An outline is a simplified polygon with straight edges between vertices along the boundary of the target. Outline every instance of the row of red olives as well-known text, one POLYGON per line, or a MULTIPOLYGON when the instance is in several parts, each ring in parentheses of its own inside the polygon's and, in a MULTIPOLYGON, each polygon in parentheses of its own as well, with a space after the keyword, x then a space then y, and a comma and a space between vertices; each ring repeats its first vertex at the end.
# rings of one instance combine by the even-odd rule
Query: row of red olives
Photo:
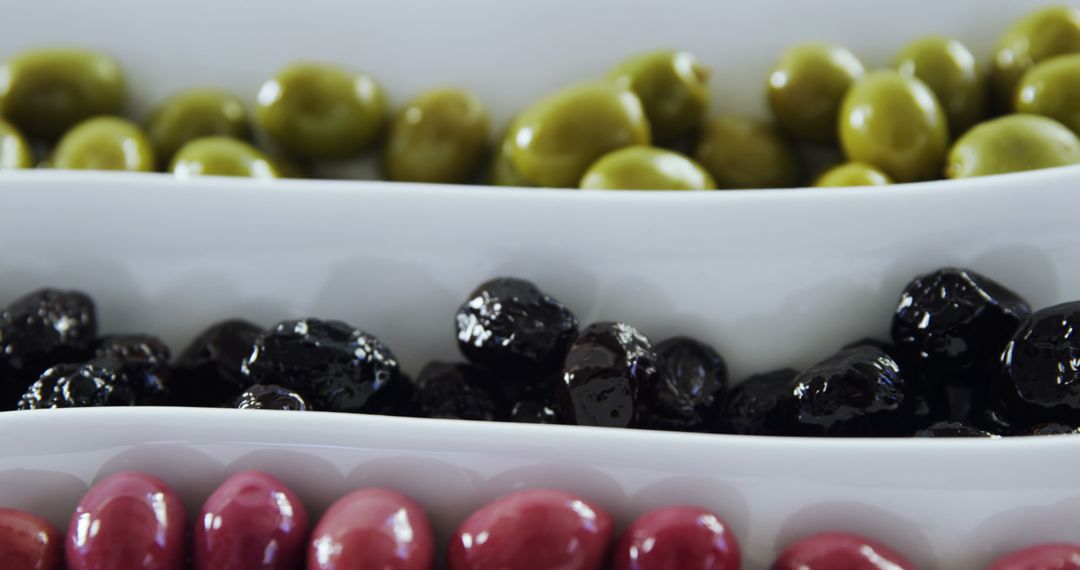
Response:
MULTIPOLYGON (((89 490, 75 509, 65 540, 46 520, 15 509, 0 509, 0 568, 7 570, 117 570, 140 569, 287 570, 291 569, 428 570, 436 566, 435 542, 429 521, 421 508, 406 496, 386 489, 361 489, 341 498, 328 509, 309 534, 307 512, 295 494, 277 479, 261 472, 242 472, 231 477, 207 499, 194 526, 194 552, 187 552, 187 517, 179 496, 158 478, 137 472, 124 472, 106 478, 89 490)), ((516 492, 493 501, 470 515, 455 532, 446 554, 449 570, 732 570, 741 568, 740 548, 732 532, 719 516, 697 507, 677 506, 654 510, 633 521, 612 551, 613 525, 611 516, 587 500, 556 490, 536 489, 516 492)), ((788 546, 772 565, 772 570, 914 570, 916 566, 889 548, 850 533, 813 534, 788 546)), ((1080 545, 1046 544, 1015 552, 993 563, 988 570, 1080 570, 1080 545)))

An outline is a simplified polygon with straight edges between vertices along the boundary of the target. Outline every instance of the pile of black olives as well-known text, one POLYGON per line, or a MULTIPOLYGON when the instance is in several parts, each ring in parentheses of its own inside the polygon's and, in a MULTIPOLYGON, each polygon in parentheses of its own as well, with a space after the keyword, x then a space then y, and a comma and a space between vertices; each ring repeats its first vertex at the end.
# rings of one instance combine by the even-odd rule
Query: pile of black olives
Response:
POLYGON ((603 321, 582 326, 571 310, 527 280, 503 277, 484 282, 471 293, 455 314, 456 339, 464 361, 428 363, 413 380, 403 373, 393 352, 373 335, 343 322, 310 318, 284 321, 266 329, 244 320, 219 321, 201 334, 173 360, 165 343, 148 335, 99 335, 94 304, 83 292, 42 289, 15 300, 0 313, 0 405, 5 409, 141 405, 166 405, 345 412, 470 420, 565 424, 751 435, 981 437, 1075 433, 1080 421, 1080 300, 1033 312, 1021 296, 987 277, 967 269, 945 268, 914 278, 900 293, 888 341, 862 338, 802 370, 786 368, 751 376, 732 386, 724 359, 713 347, 691 337, 673 337, 654 344, 631 324, 603 321))
POLYGON ((637 54, 615 65, 603 78, 559 90, 521 110, 492 144, 492 124, 483 102, 473 93, 452 87, 423 92, 392 113, 383 87, 369 75, 328 63, 298 63, 286 67, 256 90, 252 113, 244 100, 221 90, 193 89, 174 94, 138 123, 121 118, 127 93, 125 77, 116 59, 86 50, 37 50, 14 55, 0 69, 0 170, 41 165, 67 169, 169 171, 181 177, 216 175, 267 178, 309 176, 319 164, 379 153, 382 178, 393 181, 594 189, 697 190, 815 186, 862 186, 997 174, 1080 163, 1080 108, 1073 93, 1080 89, 1080 9, 1057 5, 1029 13, 1001 35, 987 71, 968 48, 954 38, 922 36, 900 49, 889 67, 870 71, 849 49, 822 41, 797 45, 783 52, 765 80, 765 96, 776 124, 734 115, 708 116, 710 71, 687 51, 665 50, 637 54))

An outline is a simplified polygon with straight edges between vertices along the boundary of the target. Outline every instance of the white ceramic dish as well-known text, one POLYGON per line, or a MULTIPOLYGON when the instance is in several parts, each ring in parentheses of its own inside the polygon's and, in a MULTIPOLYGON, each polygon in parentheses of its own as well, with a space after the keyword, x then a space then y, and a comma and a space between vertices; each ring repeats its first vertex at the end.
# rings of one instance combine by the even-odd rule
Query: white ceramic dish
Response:
MULTIPOLYGON (((165 176, 28 172, 0 175, 0 303, 41 285, 84 289, 97 299, 105 332, 152 331, 178 347, 211 321, 235 314, 263 323, 307 315, 342 318, 382 337, 414 373, 427 359, 453 359, 452 312, 474 285, 498 273, 529 277, 576 310, 581 320, 626 319, 654 339, 685 332, 717 344, 737 377, 772 367, 806 365, 854 337, 884 333, 897 292, 910 276, 946 264, 967 265, 1009 284, 1038 306, 1080 298, 1080 230, 1074 214, 1080 206, 1080 167, 985 179, 878 189, 667 194, 579 193, 346 182, 207 180, 179 182, 165 176)), ((0 413, 0 504, 31 508, 61 523, 89 482, 107 472, 130 468, 151 470, 182 490, 191 508, 228 472, 257 466, 283 477, 316 511, 356 485, 389 485, 411 494, 427 507, 443 536, 480 502, 519 486, 554 485, 589 496, 625 521, 649 507, 686 501, 714 508, 729 520, 744 545, 749 569, 766 567, 780 545, 802 534, 827 528, 861 531, 891 544, 926 568, 977 568, 999 553, 1041 540, 1078 540, 1080 437, 987 441, 820 441, 653 433, 551 426, 496 425, 355 416, 190 410, 127 409, 0 413)), ((598 74, 627 53, 666 44, 691 49, 715 69, 716 109, 760 113, 758 85, 779 49, 800 39, 827 38, 849 45, 875 65, 914 35, 930 32, 957 34, 982 55, 1009 21, 1042 2, 1009 0, 946 3, 927 0, 728 3, 558 0, 541 3, 495 1, 340 3, 330 0, 249 2, 49 1, 9 6, 0 54, 45 43, 94 45, 119 55, 135 86, 135 113, 174 89, 197 84, 219 85, 250 95, 273 70, 298 57, 350 62, 377 75, 397 100, 435 84, 454 82, 477 90, 500 118, 545 91, 598 74)))

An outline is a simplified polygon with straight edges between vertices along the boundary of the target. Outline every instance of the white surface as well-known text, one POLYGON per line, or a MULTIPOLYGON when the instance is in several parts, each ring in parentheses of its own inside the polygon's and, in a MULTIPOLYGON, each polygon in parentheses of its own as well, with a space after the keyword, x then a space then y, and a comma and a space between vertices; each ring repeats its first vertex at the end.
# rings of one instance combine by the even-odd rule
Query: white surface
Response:
MULTIPOLYGON (((694 334, 720 347, 737 378, 768 368, 806 365, 853 338, 885 332, 898 289, 913 275, 948 263, 970 267, 1012 286, 1039 307, 1080 297, 1079 167, 981 180, 876 189, 657 194, 587 193, 337 182, 216 180, 180 182, 161 176, 28 172, 0 175, 0 303, 43 285, 84 289, 98 300, 104 330, 157 332, 178 348, 206 325, 228 315, 264 323, 306 315, 341 318, 382 337, 414 373, 429 358, 455 359, 452 312, 472 287, 495 274, 529 277, 575 310, 583 322, 617 318, 634 324, 655 341, 676 333, 694 334)), ((625 522, 648 507, 681 501, 715 508, 737 530, 752 568, 764 568, 780 545, 803 533, 830 528, 862 531, 891 544, 925 567, 976 568, 1000 552, 1041 540, 1078 540, 1080 438, 998 441, 800 441, 344 416, 176 410, 80 410, 0 415, 0 504, 27 507, 62 522, 91 479, 128 467, 153 471, 181 489, 192 508, 230 471, 260 466, 284 478, 317 510, 358 485, 389 485, 412 495, 430 510, 442 536, 482 501, 522 485, 555 485, 595 499, 625 522)), ((1040 1, 831 0, 827 2, 579 1, 517 2, 482 0, 343 3, 332 0, 250 2, 117 0, 101 2, 39 0, 5 6, 0 55, 50 42, 103 48, 119 56, 134 85, 134 115, 175 89, 200 84, 224 86, 251 98, 263 78, 298 57, 340 61, 374 73, 397 102, 435 84, 456 83, 474 89, 501 119, 544 92, 602 73, 626 54, 663 45, 690 49, 714 69, 714 109, 758 113, 766 69, 784 46, 801 39, 830 39, 849 45, 870 64, 883 64, 902 43, 924 32, 946 32, 966 40, 984 59, 997 33, 1040 1)))

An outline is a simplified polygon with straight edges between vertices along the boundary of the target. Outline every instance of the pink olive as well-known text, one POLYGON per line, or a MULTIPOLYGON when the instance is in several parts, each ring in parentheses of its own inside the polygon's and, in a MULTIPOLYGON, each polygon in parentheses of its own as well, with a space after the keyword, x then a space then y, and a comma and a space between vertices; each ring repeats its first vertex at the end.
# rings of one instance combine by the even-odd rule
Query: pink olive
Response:
POLYGON ((714 514, 696 507, 676 506, 651 511, 635 520, 625 532, 615 552, 614 570, 738 570, 741 566, 740 552, 736 539, 724 521, 714 514))
POLYGON ((409 498, 396 492, 383 489, 364 489, 352 493, 340 499, 331 506, 316 525, 309 543, 307 562, 307 570, 431 570, 434 562, 434 540, 430 524, 423 510, 409 498))
POLYGON ((464 521, 452 539, 449 550, 449 570, 593 570, 601 567, 612 536, 612 519, 607 513, 581 498, 556 490, 537 489, 518 492, 503 497, 481 508, 464 521))
POLYGON ((183 567, 186 515, 179 497, 165 483, 154 477, 136 472, 123 472, 108 477, 92 487, 79 503, 71 519, 66 546, 68 570, 178 570, 183 567))
POLYGON ((1034 546, 1017 551, 1000 558, 989 566, 988 570, 1080 570, 1080 545, 1064 543, 1048 543, 1034 546))
POLYGON ((842 533, 821 533, 806 538, 787 547, 772 566, 772 570, 915 570, 915 566, 902 556, 886 547, 858 535, 842 533))
POLYGON ((200 570, 291 570, 302 565, 308 529, 308 519, 305 508, 294 493, 276 478, 261 472, 250 471, 236 474, 225 481, 205 502, 195 526, 195 569, 200 570))
POLYGON ((62 548, 62 542, 59 532, 48 521, 28 513, 14 509, 0 508, 0 568, 7 570, 55 570, 60 568, 62 548))

